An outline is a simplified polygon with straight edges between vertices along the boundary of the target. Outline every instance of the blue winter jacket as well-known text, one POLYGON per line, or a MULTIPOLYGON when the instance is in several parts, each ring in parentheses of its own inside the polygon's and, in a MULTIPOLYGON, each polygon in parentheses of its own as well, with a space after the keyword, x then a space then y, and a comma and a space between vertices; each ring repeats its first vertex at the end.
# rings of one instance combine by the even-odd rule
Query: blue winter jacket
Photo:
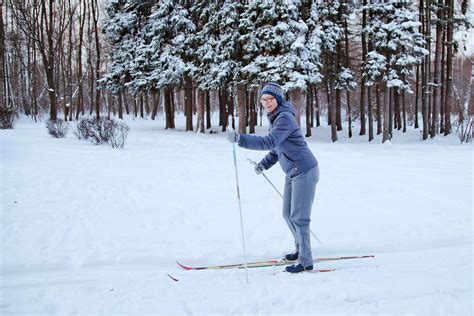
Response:
POLYGON ((288 102, 284 102, 277 107, 273 112, 267 114, 270 124, 270 133, 266 136, 260 136, 241 134, 238 144, 241 147, 256 150, 271 150, 260 163, 265 169, 269 169, 278 161, 285 174, 290 178, 305 172, 318 165, 317 160, 309 149, 295 118, 296 112, 295 108, 288 102))

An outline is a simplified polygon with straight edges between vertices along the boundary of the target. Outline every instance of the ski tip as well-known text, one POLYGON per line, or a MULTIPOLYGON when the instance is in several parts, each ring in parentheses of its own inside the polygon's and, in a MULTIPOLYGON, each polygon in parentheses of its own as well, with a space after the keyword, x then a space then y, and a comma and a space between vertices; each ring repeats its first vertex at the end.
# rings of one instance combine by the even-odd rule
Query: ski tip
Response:
POLYGON ((177 265, 183 269, 186 270, 194 270, 190 267, 184 266, 184 265, 177 261, 176 260, 177 265))
POLYGON ((180 281, 169 274, 166 275, 171 279, 176 282, 180 281))

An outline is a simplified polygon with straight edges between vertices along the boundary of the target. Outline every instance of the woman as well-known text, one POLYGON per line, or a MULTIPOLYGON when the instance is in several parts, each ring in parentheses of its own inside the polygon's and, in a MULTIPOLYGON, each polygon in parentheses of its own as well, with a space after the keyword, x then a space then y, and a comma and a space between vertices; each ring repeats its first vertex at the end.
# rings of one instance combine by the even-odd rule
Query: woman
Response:
POLYGON ((267 114, 270 124, 270 133, 266 136, 239 134, 233 131, 228 134, 228 139, 231 143, 235 142, 241 147, 254 150, 269 150, 268 154, 255 166, 255 172, 259 174, 270 168, 278 161, 286 175, 283 202, 283 216, 294 237, 295 245, 295 252, 285 255, 285 260, 292 262, 296 260, 296 264, 286 267, 286 272, 297 273, 314 269, 310 241, 310 216, 315 193, 315 189, 319 178, 318 162, 308 147, 295 118, 296 110, 290 103, 284 100, 283 90, 277 83, 269 83, 262 88, 260 100, 267 114))

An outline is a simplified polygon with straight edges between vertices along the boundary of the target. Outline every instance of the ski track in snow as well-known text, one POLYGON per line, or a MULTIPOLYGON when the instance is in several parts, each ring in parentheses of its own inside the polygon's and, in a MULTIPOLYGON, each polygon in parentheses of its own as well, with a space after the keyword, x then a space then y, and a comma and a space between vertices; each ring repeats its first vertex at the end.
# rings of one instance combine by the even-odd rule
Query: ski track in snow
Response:
MULTIPOLYGON (((323 244, 313 241, 313 256, 320 257, 375 254, 377 258, 316 263, 318 269, 342 268, 329 273, 291 275, 281 272, 285 267, 248 269, 250 284, 245 284, 245 270, 183 271, 175 264, 175 260, 191 265, 242 263, 243 258, 231 146, 225 139, 225 134, 201 135, 175 130, 162 130, 163 121, 126 119, 132 130, 122 151, 77 140, 71 131, 66 139, 50 139, 44 126, 22 119, 13 130, 0 130, 1 175, 1 251, 0 314, 145 314, 311 314, 328 315, 367 314, 472 315, 472 191, 472 144, 459 145, 455 135, 421 142, 419 131, 411 130, 406 134, 398 133, 390 144, 366 143, 366 137, 356 136, 349 141, 341 132, 339 143, 331 144, 327 127, 314 128, 309 144, 319 161, 321 170, 311 227, 323 244), (167 273, 180 281, 171 281, 167 273)), ((281 200, 262 176, 257 178, 246 159, 260 160, 265 153, 237 148, 237 154, 248 261, 274 259, 291 250, 292 239, 280 215, 281 200)), ((265 173, 282 190, 284 180, 279 165, 265 173)), ((184 121, 180 116, 176 125, 182 126, 184 121)), ((266 128, 260 127, 257 132, 264 135, 266 128)))

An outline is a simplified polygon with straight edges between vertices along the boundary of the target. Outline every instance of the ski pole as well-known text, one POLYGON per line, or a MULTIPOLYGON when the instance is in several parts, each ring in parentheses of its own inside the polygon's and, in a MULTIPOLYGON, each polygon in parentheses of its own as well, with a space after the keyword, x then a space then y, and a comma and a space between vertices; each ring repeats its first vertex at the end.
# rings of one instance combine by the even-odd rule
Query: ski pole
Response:
POLYGON ((247 260, 246 251, 245 240, 243 224, 242 210, 241 205, 240 192, 239 185, 238 172, 237 165, 236 150, 235 141, 233 144, 233 156, 236 179, 237 193, 240 217, 241 231, 243 247, 244 254, 244 258, 246 277, 247 284, 249 284, 248 272, 247 265, 247 260))
MULTIPOLYGON (((262 170, 262 173, 261 173, 268 182, 275 190, 280 196, 283 200, 283 195, 281 193, 276 187, 265 174, 262 170)), ((321 244, 322 244, 321 242, 313 232, 310 228, 310 232, 315 239, 321 244)), ((250 159, 246 159, 253 165, 256 166, 257 164, 256 162, 250 159)))

